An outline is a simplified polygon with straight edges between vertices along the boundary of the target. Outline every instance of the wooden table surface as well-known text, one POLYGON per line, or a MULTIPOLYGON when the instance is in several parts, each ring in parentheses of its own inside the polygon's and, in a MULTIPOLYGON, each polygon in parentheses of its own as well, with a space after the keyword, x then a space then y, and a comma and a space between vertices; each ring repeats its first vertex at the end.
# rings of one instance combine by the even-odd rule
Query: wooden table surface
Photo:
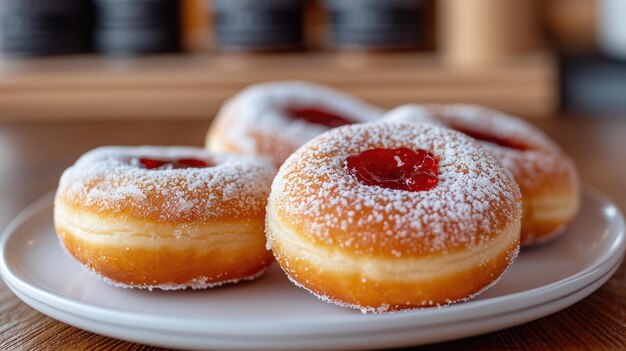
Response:
MULTIPOLYGON (((82 153, 96 146, 108 144, 164 144, 201 145, 209 121, 164 121, 152 122, 144 120, 135 122, 95 121, 67 122, 54 121, 36 122, 0 122, 0 226, 4 227, 21 209, 56 186, 60 173, 82 153)), ((516 327, 481 336, 427 346, 426 349, 482 350, 509 349, 626 349, 626 264, 623 264, 614 276, 600 289, 584 300, 556 314, 516 327)), ((570 116, 534 122, 555 138, 576 161, 583 180, 610 195, 623 210, 626 206, 626 119, 583 119, 570 116)), ((151 350, 156 348, 133 344, 86 332, 56 321, 37 312, 16 298, 4 284, 0 281, 0 350, 62 349, 67 350, 151 350)))

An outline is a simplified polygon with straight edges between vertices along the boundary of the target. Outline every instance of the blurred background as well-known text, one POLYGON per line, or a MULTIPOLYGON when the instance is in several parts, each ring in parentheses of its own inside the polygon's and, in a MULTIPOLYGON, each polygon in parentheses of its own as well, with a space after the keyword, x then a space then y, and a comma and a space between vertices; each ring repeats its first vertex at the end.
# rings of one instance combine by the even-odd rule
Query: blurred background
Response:
POLYGON ((573 111, 591 118, 626 115, 626 0, 266 0, 0 0, 0 120, 118 119, 210 119, 225 99, 246 85, 259 81, 285 79, 307 79, 335 86, 387 108, 407 102, 464 102, 481 104, 530 118, 550 118, 562 111, 573 111))

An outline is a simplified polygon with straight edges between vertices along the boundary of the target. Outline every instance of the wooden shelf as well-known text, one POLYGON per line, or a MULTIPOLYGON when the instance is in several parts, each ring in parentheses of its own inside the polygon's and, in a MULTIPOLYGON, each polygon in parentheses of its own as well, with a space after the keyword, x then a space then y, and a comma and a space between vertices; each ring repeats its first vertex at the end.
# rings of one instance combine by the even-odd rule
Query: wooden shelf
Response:
POLYGON ((557 72, 555 60, 549 54, 538 54, 484 70, 472 71, 457 71, 445 66, 435 54, 427 53, 349 54, 313 53, 294 54, 238 55, 234 54, 167 56, 134 59, 126 58, 75 57, 5 62, 0 65, 0 119, 30 119, 143 118, 173 119, 178 118, 211 118, 224 100, 247 85, 268 80, 301 79, 324 83, 354 94, 383 107, 391 107, 410 102, 457 102, 478 103, 528 117, 543 117, 552 115, 558 103, 557 72))

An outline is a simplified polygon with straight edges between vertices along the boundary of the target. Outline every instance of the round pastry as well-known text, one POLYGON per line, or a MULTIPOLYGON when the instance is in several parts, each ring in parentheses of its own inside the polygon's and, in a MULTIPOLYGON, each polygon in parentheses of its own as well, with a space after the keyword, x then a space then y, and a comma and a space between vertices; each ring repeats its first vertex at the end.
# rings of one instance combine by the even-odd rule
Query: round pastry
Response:
POLYGON ((296 149, 312 138, 332 128, 343 125, 376 120, 383 115, 383 111, 347 95, 325 86, 311 83, 292 81, 254 84, 227 101, 219 112, 207 135, 206 145, 209 151, 221 151, 266 157, 277 166, 281 165, 296 149))
POLYGON ((265 249, 264 220, 266 203, 275 169, 270 163, 238 155, 210 154, 198 147, 102 147, 86 153, 62 175, 54 203, 54 220, 57 233, 63 247, 76 259, 107 282, 123 287, 173 289, 191 288, 200 289, 257 277, 274 261, 271 253, 265 249))
POLYGON ((518 253, 521 207, 519 189, 510 173, 472 139, 460 133, 435 126, 406 123, 377 122, 341 127, 320 135, 296 151, 283 165, 273 182, 267 210, 266 234, 277 261, 292 281, 326 301, 371 312, 379 312, 444 305, 472 298, 496 282, 518 253))
POLYGON ((546 241, 558 235, 575 216, 579 207, 579 182, 574 164, 554 142, 542 132, 528 123, 507 114, 478 106, 458 104, 450 105, 407 105, 396 108, 387 115, 386 120, 405 121, 439 124, 464 133, 477 140, 507 168, 511 171, 519 186, 522 194, 523 212, 521 235, 521 245, 526 246, 546 241))

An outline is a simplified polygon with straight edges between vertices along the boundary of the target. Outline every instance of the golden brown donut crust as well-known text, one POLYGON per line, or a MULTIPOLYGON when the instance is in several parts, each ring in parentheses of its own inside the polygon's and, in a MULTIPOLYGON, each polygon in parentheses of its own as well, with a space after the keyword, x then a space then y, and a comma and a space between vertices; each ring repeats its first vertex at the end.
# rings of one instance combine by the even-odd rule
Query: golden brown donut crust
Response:
POLYGON ((117 285, 127 286, 167 288, 217 286, 227 282, 232 282, 254 278, 264 271, 274 261, 271 252, 265 249, 265 241, 258 239, 263 234, 263 223, 257 223, 257 239, 231 246, 228 251, 213 247, 208 243, 204 245, 198 243, 182 248, 173 248, 166 245, 157 247, 124 245, 94 243, 88 240, 84 240, 65 227, 58 226, 56 230, 64 248, 77 260, 94 272, 117 285))
POLYGON ((324 299, 369 311, 391 310, 447 304, 472 297, 497 280, 518 253, 521 205, 519 189, 510 173, 474 141, 460 133, 433 126, 390 122, 364 124, 338 128, 316 138, 291 156, 283 165, 273 183, 266 221, 268 238, 278 262, 292 280, 324 299), (363 185, 343 168, 345 158, 369 149, 399 147, 429 150, 439 161, 440 183, 434 189, 423 192, 410 192, 363 185))
POLYGON ((326 269, 320 269, 312 262, 301 259, 294 262, 293 253, 285 249, 279 241, 274 241, 273 251, 279 264, 296 284, 310 291, 321 299, 370 312, 394 311, 407 309, 446 305, 455 302, 469 300, 496 282, 508 267, 516 254, 519 244, 518 240, 511 242, 507 250, 503 251, 482 265, 467 266, 457 271, 434 278, 415 280, 399 280, 395 279, 377 280, 364 278, 363 274, 354 272, 339 272, 326 269))
POLYGON ((88 152, 63 174, 55 199, 55 224, 60 241, 70 254, 97 274, 118 285, 134 287, 172 289, 188 287, 201 288, 253 277, 259 274, 273 261, 270 253, 265 249, 264 226, 265 207, 275 169, 267 162, 240 156, 206 153, 203 149, 176 147, 105 147, 88 152), (151 170, 141 168, 134 164, 138 157, 165 159, 191 158, 203 160, 214 166, 206 168, 151 170))

